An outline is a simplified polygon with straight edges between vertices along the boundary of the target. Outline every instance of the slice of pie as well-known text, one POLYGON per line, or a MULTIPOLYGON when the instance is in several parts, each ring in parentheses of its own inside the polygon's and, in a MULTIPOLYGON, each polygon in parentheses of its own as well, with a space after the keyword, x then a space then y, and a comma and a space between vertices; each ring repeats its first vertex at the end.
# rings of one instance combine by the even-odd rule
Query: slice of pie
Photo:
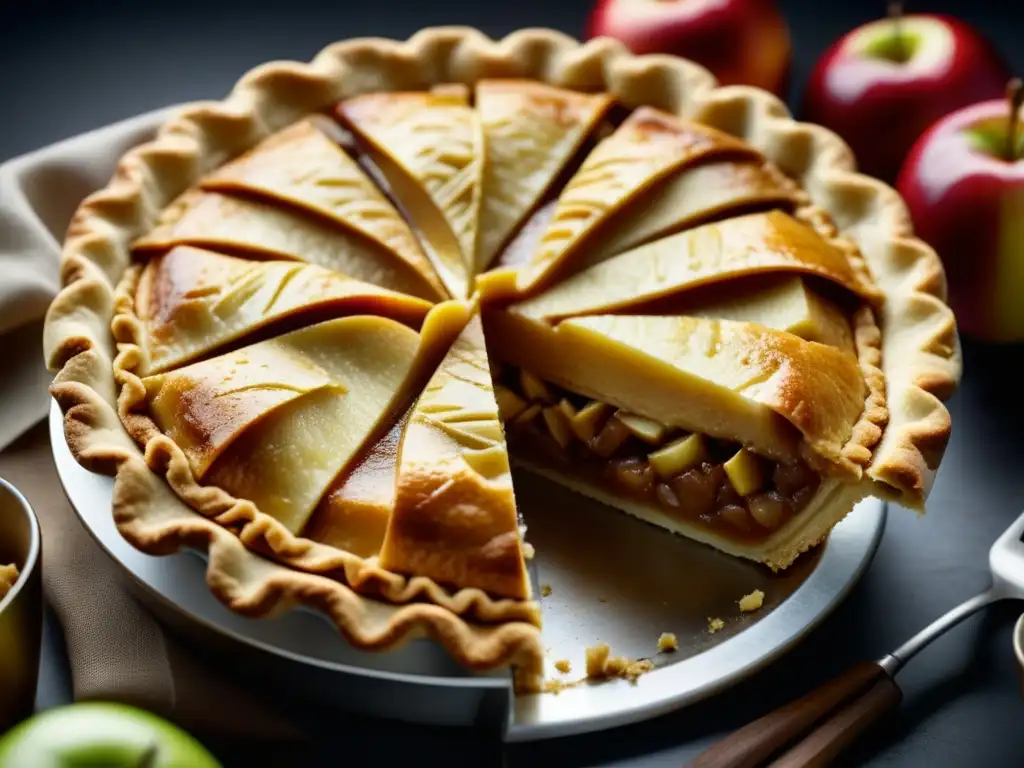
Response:
POLYGON ((302 121, 271 137, 243 156, 223 166, 202 182, 203 189, 229 194, 233 193, 288 205, 319 215, 339 224, 396 255, 435 290, 436 297, 444 297, 445 291, 407 223, 350 156, 342 148, 311 121, 302 121))
POLYGON ((702 125, 681 122, 657 110, 641 108, 633 112, 613 135, 598 144, 566 186, 559 198, 549 226, 541 239, 527 268, 521 270, 517 285, 522 292, 532 292, 553 280, 560 270, 564 271, 576 255, 599 230, 600 225, 656 184, 689 165, 716 157, 761 159, 755 150, 731 137, 702 125))
POLYGON ((266 616, 299 603, 324 611, 355 647, 382 651, 416 635, 434 638, 472 670, 514 666, 519 689, 538 690, 545 646, 523 519, 562 510, 517 508, 515 463, 661 528, 667 550, 679 544, 672 532, 780 570, 816 544, 867 494, 921 509, 950 431, 946 399, 959 377, 959 354, 939 259, 913 233, 893 190, 855 173, 847 149, 826 131, 791 121, 776 103, 751 89, 714 90, 701 70, 667 57, 649 61, 535 30, 496 44, 462 28, 423 32, 407 44, 365 40, 332 47, 312 65, 269 65, 250 75, 225 103, 187 108, 149 143, 128 154, 110 186, 84 201, 68 231, 61 271, 68 283, 51 307, 44 337, 72 453, 89 468, 116 474, 114 512, 119 529, 134 545, 159 555, 184 545, 208 548, 209 586, 233 611, 266 616))
POLYGON ((534 82, 518 80, 489 80, 480 82, 476 89, 476 105, 482 125, 486 156, 479 237, 476 250, 475 273, 486 269, 516 228, 541 200, 605 115, 613 103, 607 94, 585 94, 534 82))
POLYGON ((410 413, 398 451, 394 512, 391 516, 381 552, 381 567, 401 573, 428 576, 442 583, 477 587, 495 595, 523 600, 531 598, 531 591, 522 551, 520 525, 513 492, 511 470, 493 387, 480 318, 475 315, 447 354, 410 413))
POLYGON ((339 106, 338 114, 361 140, 368 159, 374 165, 421 235, 450 294, 458 298, 466 297, 476 261, 484 167, 483 133, 479 116, 470 106, 468 90, 458 87, 445 87, 422 93, 369 94, 351 99, 339 106))
POLYGON ((698 289, 724 283, 739 283, 753 277, 784 274, 813 277, 834 284, 868 302, 881 302, 881 294, 867 282, 843 252, 824 239, 809 226, 780 211, 733 217, 721 223, 709 224, 666 237, 611 258, 567 278, 546 292, 518 304, 517 309, 525 314, 553 321, 578 315, 643 311, 652 305, 698 289))
POLYGON ((247 258, 305 261, 338 271, 357 279, 396 291, 431 300, 437 297, 436 290, 400 259, 363 238, 332 223, 290 208, 259 200, 194 189, 187 192, 164 211, 158 224, 151 232, 133 243, 134 251, 143 257, 160 254, 183 244, 247 258))
POLYGON ((126 313, 134 316, 141 325, 149 360, 138 372, 155 373, 176 367, 256 332, 272 332, 330 317, 370 313, 418 326, 432 306, 427 301, 350 278, 340 272, 309 264, 287 261, 250 261, 181 245, 149 260, 135 285, 132 280, 127 287, 135 296, 126 313))
POLYGON ((513 451, 533 469, 658 525, 781 569, 821 538, 870 489, 863 481, 862 439, 877 440, 877 427, 864 419, 865 405, 871 394, 856 357, 845 351, 754 323, 679 316, 599 315, 566 320, 554 326, 513 311, 488 311, 485 326, 493 352, 506 365, 499 397, 514 404, 505 411, 513 451))

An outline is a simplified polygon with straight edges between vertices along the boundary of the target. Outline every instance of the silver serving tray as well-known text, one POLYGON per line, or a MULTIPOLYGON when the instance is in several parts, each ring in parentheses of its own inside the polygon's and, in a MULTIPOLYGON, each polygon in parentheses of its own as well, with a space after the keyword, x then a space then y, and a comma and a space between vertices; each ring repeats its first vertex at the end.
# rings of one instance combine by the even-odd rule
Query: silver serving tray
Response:
POLYGON ((583 676, 585 647, 608 642, 614 654, 654 659, 657 668, 633 684, 623 681, 584 684, 552 694, 513 697, 507 672, 476 675, 461 669, 432 641, 418 639, 391 653, 367 653, 350 647, 321 615, 300 609, 274 619, 250 620, 226 610, 205 587, 205 562, 192 551, 156 558, 135 550, 116 531, 111 512, 113 479, 84 470, 73 459, 64 439, 59 408, 53 403, 50 416, 51 439, 57 471, 69 499, 87 529, 121 569, 128 583, 159 617, 205 649, 222 654, 251 679, 257 669, 272 686, 300 698, 370 714, 426 723, 491 727, 513 742, 598 730, 646 719, 710 696, 762 668, 794 644, 836 607, 871 561, 884 528, 885 505, 876 499, 865 500, 833 531, 827 543, 779 576, 633 519, 533 475, 517 474, 517 497, 537 552, 535 578, 552 589, 543 600, 544 644, 548 650, 549 678, 570 681, 583 676), (766 593, 764 608, 754 614, 739 614, 737 600, 756 588, 766 593), (655 647, 662 631, 677 635, 679 651, 659 655, 655 647), (570 659, 573 673, 561 675, 550 666, 556 659, 570 659), (708 631, 708 617, 723 618, 726 628, 712 634, 708 631))

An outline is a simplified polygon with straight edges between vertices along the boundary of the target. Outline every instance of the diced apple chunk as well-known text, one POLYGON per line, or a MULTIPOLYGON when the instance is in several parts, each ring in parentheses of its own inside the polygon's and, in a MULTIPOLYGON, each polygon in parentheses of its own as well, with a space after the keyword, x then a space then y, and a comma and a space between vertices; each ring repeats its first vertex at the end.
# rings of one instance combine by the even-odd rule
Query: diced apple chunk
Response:
POLYGON ((611 410, 611 406, 598 401, 591 401, 577 412, 576 416, 572 419, 571 426, 577 437, 584 442, 588 442, 596 436, 607 414, 611 410))
POLYGON ((520 371, 520 386, 523 393, 530 402, 552 403, 554 399, 550 390, 538 377, 524 369, 520 371))
POLYGON ((781 524, 785 515, 785 502, 779 493, 774 491, 766 493, 758 493, 749 497, 747 501, 748 508, 750 513, 758 524, 770 531, 776 530, 781 524))
POLYGON ((667 479, 678 475, 698 465, 707 458, 706 444, 703 436, 699 434, 691 434, 677 439, 648 455, 648 461, 660 477, 667 479))
POLYGON ((764 483, 764 474, 761 459, 746 448, 741 448, 735 455, 724 463, 723 467, 733 489, 741 496, 747 496, 761 489, 764 483))
POLYGON ((559 402, 557 407, 564 415, 568 423, 571 424, 572 420, 576 418, 577 414, 577 411, 570 401, 563 397, 559 402))
POLYGON ((612 416, 593 440, 589 442, 591 449, 601 457, 608 458, 630 437, 630 431, 617 417, 612 416))
POLYGON ((494 391, 500 417, 502 421, 506 423, 513 420, 527 408, 528 404, 513 391, 505 387, 499 386, 495 386, 494 391))
POLYGON ((649 465, 642 459, 634 457, 613 462, 613 470, 616 480, 625 487, 639 493, 645 493, 651 489, 654 481, 654 474, 649 465))
POLYGON ((557 406, 544 407, 542 412, 544 420, 550 433, 560 447, 565 448, 570 444, 573 436, 568 420, 563 411, 557 406))
POLYGON ((518 415, 515 420, 515 424, 527 424, 533 421, 540 415, 542 408, 540 404, 535 403, 526 408, 523 412, 518 415))
POLYGON ((657 421, 619 410, 615 415, 637 438, 656 446, 662 442, 668 430, 667 426, 657 421))

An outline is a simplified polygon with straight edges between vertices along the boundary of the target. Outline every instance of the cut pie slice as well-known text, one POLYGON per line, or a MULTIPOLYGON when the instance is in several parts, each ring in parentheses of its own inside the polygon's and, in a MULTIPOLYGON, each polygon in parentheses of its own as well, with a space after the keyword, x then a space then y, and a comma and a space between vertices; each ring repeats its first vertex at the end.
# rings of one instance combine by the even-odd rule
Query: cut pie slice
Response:
POLYGON ((371 316, 358 316, 325 322, 174 371, 143 379, 154 423, 183 449, 196 478, 247 500, 297 534, 337 476, 387 427, 411 396, 465 319, 465 307, 447 302, 432 309, 420 334, 392 320, 371 316))
POLYGON ((582 269, 641 245, 717 218, 762 209, 778 208, 789 211, 798 206, 798 189, 775 168, 765 163, 750 161, 724 160, 686 168, 646 191, 610 222, 597 239, 574 264, 575 268, 582 269))
POLYGON ((279 201, 328 218, 376 243, 403 261, 433 287, 438 299, 445 296, 445 291, 406 222, 350 156, 308 119, 273 135, 242 156, 225 165, 203 180, 201 186, 206 190, 253 195, 273 203, 279 201))
POLYGON ((369 160, 377 168, 421 235, 443 281, 455 298, 466 297, 475 264, 484 168, 483 136, 479 116, 470 106, 468 90, 459 86, 450 86, 427 92, 381 93, 358 96, 343 102, 337 109, 338 117, 355 132, 369 160))
POLYGON ((476 587, 494 595, 527 600, 531 593, 523 556, 520 526, 516 508, 508 456, 491 378, 480 318, 475 316, 456 340, 413 408, 401 442, 394 509, 379 560, 384 568, 401 573, 429 576, 438 582, 459 587, 476 587))
POLYGON ((480 227, 474 271, 479 272, 485 269, 514 230, 541 199, 611 106, 613 100, 606 94, 585 94, 532 81, 516 80, 484 80, 476 86, 476 106, 482 125, 486 155, 480 227))
POLYGON ((393 424, 390 430, 367 451, 339 478, 317 506, 303 534, 310 539, 339 548, 364 558, 379 555, 394 507, 398 457, 401 440, 408 422, 408 412, 393 424))
POLYGON ((571 276, 544 292, 517 305, 517 310, 529 316, 551 320, 588 314, 605 314, 637 307, 707 285, 757 275, 780 273, 810 275, 830 281, 865 300, 877 302, 881 299, 876 289, 863 281, 843 253, 809 227, 780 210, 726 219, 722 222, 709 224, 655 241, 609 259, 571 276))
POLYGON ((700 318, 657 316, 596 316, 567 320, 555 326, 508 311, 490 310, 484 315, 489 344, 509 367, 498 385, 513 449, 528 465, 593 496, 669 528, 784 569, 798 553, 815 544, 839 518, 808 524, 823 495, 841 493, 845 514, 867 491, 861 467, 847 454, 869 392, 856 358, 843 351, 754 324, 700 318))
POLYGON ((430 302, 353 279, 320 266, 290 261, 250 261, 182 245, 149 260, 143 271, 135 293, 135 311, 144 328, 150 364, 139 373, 152 374, 173 368, 258 331, 300 323, 310 324, 326 318, 369 313, 385 316, 417 328, 430 309, 430 302))
POLYGON ((436 290, 418 273, 405 263, 380 247, 331 223, 293 209, 246 198, 193 189, 183 195, 164 211, 156 228, 133 243, 133 252, 143 256, 155 255, 180 245, 188 245, 253 258, 299 260, 337 270, 353 278, 396 291, 431 300, 436 300, 436 290))
POLYGON ((768 275, 695 289, 643 307, 644 314, 688 316, 753 323, 855 353, 852 327, 846 313, 840 304, 828 298, 809 284, 809 280, 798 275, 768 275))
POLYGON ((528 267, 521 271, 516 285, 521 292, 532 292, 547 284, 574 259, 598 226, 660 180, 688 165, 718 157, 761 159, 760 155, 747 144, 704 125, 684 122, 665 113, 649 108, 641 108, 634 111, 615 132, 596 146, 562 192, 551 223, 543 237, 528 267))

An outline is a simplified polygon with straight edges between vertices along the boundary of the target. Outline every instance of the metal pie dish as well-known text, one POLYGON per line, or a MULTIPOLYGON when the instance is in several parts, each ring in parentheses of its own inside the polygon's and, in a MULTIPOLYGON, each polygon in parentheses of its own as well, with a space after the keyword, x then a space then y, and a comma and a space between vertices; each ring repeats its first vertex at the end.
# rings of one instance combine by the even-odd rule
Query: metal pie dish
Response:
POLYGON ((347 644, 324 616, 302 607, 268 620, 246 619, 220 604, 205 585, 205 552, 188 551, 157 558, 137 551, 119 534, 110 513, 113 479, 84 469, 75 462, 64 439, 59 407, 52 405, 50 419, 52 449, 61 482, 82 523, 111 558, 125 582, 155 614, 193 644, 230 657, 234 670, 246 666, 248 679, 265 678, 268 687, 317 704, 421 723, 490 726, 512 742, 594 731, 647 719, 711 696, 763 668, 803 638, 840 603, 870 563, 884 529, 885 503, 869 498, 834 530, 826 543, 780 575, 647 525, 532 475, 517 475, 517 491, 537 549, 533 577, 552 591, 542 602, 549 677, 568 681, 583 677, 583 649, 598 642, 608 643, 615 654, 653 659, 657 667, 632 684, 622 680, 587 683, 554 693, 513 696, 511 676, 505 670, 473 675, 452 661, 440 646, 427 639, 414 639, 395 650, 380 653, 360 651, 347 644), (754 589, 765 591, 765 605, 756 613, 740 614, 736 601, 754 589), (672 653, 656 653, 661 632, 676 633, 680 648, 672 653), (561 657, 572 660, 571 674, 557 674, 550 665, 561 657), (725 628, 709 632, 708 617, 723 618, 725 628), (580 537, 578 521, 588 519, 587 536, 580 537), (659 590, 643 590, 654 580, 659 590))

